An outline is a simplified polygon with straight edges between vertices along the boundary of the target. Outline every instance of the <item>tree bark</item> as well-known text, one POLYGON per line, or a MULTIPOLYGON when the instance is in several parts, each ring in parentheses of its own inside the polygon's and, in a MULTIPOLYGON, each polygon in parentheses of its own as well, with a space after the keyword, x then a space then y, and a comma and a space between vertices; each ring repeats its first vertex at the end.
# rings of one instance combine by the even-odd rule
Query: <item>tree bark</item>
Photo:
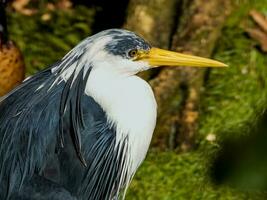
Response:
POLYGON ((130 0, 128 8, 128 13, 126 22, 124 26, 127 29, 134 31, 139 34, 148 40, 153 45, 164 48, 168 48, 170 44, 171 35, 174 29, 175 20, 176 16, 177 4, 180 0, 130 0))
MULTIPOLYGON (((204 77, 206 69, 192 68, 181 68, 179 69, 164 69, 151 83, 156 95, 159 108, 159 115, 157 127, 155 135, 154 145, 159 145, 163 148, 169 147, 174 148, 178 146, 181 151, 186 151, 194 147, 195 136, 197 129, 197 125, 199 114, 199 105, 201 90, 203 86, 204 77), (167 137, 165 136, 171 134, 167 137)), ((216 42, 220 35, 221 29, 231 9, 231 0, 216 0, 207 2, 204 0, 194 0, 184 13, 180 20, 180 25, 173 37, 172 48, 173 50, 180 51, 201 56, 207 57, 211 56, 213 50, 216 42)))
MULTIPOLYGON (((231 7, 231 0, 215 0, 207 2, 204 0, 130 0, 127 19, 124 27, 141 35, 154 45, 163 48, 170 48, 173 50, 191 53, 201 56, 209 57, 212 53, 215 44, 220 34, 220 31, 231 7)), ((170 148, 172 149, 179 145, 182 150, 188 150, 194 146, 194 139, 196 131, 198 118, 198 106, 205 73, 205 69, 190 68, 170 69, 164 68, 155 74, 147 73, 141 76, 149 80, 155 94, 158 105, 158 121, 153 141, 153 145, 162 149, 170 148)))
MULTIPOLYGON (((183 0, 130 0, 127 12, 127 18, 125 23, 124 28, 135 32, 143 37, 148 41, 154 46, 160 47, 166 49, 170 47, 172 35, 175 30, 176 20, 177 16, 177 12, 179 4, 183 0)), ((157 74, 159 70, 152 70, 138 74, 144 79, 148 80, 157 74)))

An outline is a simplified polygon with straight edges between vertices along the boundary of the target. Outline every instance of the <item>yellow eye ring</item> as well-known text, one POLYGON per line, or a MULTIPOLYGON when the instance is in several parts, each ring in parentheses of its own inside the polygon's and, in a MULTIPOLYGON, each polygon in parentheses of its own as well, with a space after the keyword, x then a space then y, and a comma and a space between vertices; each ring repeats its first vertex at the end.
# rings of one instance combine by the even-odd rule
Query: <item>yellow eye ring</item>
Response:
POLYGON ((138 50, 137 49, 133 49, 128 52, 128 56, 131 58, 133 58, 137 57, 138 53, 138 50))

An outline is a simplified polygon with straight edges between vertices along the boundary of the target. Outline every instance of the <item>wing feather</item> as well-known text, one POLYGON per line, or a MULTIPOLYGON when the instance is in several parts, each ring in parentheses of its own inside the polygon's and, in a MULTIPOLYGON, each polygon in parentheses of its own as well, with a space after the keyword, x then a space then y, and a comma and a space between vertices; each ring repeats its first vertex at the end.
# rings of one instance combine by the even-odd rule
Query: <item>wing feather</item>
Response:
POLYGON ((0 199, 8 199, 10 195, 18 191, 23 185, 25 181, 30 181, 34 174, 41 174, 49 163, 50 157, 57 157, 60 167, 60 184, 84 200, 88 199, 101 200, 118 198, 121 190, 126 189, 128 179, 127 168, 129 164, 127 159, 128 147, 128 138, 126 138, 118 144, 116 141, 116 127, 108 122, 106 115, 100 105, 84 93, 87 80, 90 74, 91 66, 77 61, 82 54, 75 56, 70 55, 50 68, 35 75, 24 82, 17 88, 8 95, 1 99, 0 110, 0 199), (63 74, 68 71, 69 78, 63 74))
POLYGON ((84 126, 84 122, 80 102, 83 95, 86 81, 90 73, 89 69, 85 70, 81 67, 74 67, 74 70, 78 68, 81 70, 72 72, 71 78, 64 80, 61 76, 62 68, 68 69, 74 64, 78 64, 73 60, 67 58, 57 63, 53 66, 29 78, 13 91, 1 99, 0 108, 0 171, 0 199, 7 199, 13 191, 20 189, 24 182, 29 180, 35 172, 40 173, 43 169, 50 155, 55 153, 64 142, 64 129, 70 129, 69 133, 71 134, 73 144, 75 148, 77 156, 84 165, 87 165, 81 152, 81 138, 80 133, 84 126), (64 66, 61 62, 67 63, 71 66, 64 66), (52 69, 57 67, 58 70, 53 71, 52 69), (76 72, 77 76, 72 79, 76 72))

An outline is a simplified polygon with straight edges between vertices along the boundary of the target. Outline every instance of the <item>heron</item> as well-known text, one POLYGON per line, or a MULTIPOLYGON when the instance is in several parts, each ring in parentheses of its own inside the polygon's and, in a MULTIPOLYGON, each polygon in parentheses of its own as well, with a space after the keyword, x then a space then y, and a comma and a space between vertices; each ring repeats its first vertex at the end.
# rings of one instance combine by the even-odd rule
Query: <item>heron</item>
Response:
POLYGON ((174 52, 153 47, 145 40, 133 32, 121 29, 105 30, 83 40, 60 60, 44 70, 28 78, 24 82, 1 99, 0 112, 0 199, 61 200, 111 200, 124 199, 126 191, 135 173, 145 158, 148 150, 156 122, 157 112, 157 106, 153 92, 148 83, 137 76, 138 72, 162 66, 225 67, 226 65, 218 61, 174 52))

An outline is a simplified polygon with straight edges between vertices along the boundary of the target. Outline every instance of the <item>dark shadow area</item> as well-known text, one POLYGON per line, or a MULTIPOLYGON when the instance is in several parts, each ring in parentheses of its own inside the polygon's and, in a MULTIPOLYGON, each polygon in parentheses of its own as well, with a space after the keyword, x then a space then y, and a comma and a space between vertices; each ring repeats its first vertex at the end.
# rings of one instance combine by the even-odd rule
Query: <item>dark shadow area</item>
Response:
POLYGON ((97 8, 96 16, 95 16, 93 25, 92 29, 94 34, 102 30, 108 29, 111 28, 120 28, 123 24, 125 20, 126 12, 129 1, 130 0, 119 0, 115 1, 109 0, 89 0, 91 1, 83 0, 73 0, 74 5, 78 5, 81 4, 89 7, 93 7, 97 8))
MULTIPOLYGON (((244 189, 259 189, 267 192, 267 111, 256 121, 259 121, 248 130, 248 137, 239 138, 234 140, 230 140, 224 141, 221 145, 221 149, 215 157, 212 163, 209 171, 211 179, 214 183, 218 185, 223 184, 228 184, 232 186, 244 189)), ((234 131, 232 134, 235 135, 234 131)))
POLYGON ((5 0, 0 0, 0 45, 3 44, 5 44, 8 40, 7 23, 6 19, 6 15, 5 8, 6 4, 5 0))

